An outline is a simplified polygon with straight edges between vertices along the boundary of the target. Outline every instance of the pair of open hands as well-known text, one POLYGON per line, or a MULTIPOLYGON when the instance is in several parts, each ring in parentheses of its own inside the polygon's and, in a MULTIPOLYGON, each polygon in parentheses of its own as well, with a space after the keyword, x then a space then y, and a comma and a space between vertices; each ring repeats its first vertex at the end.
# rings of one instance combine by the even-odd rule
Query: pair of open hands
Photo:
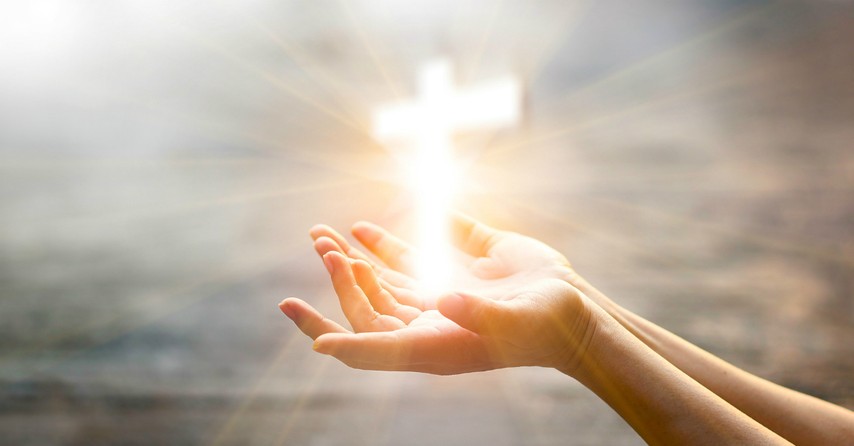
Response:
POLYGON ((585 343, 595 324, 589 299, 568 282, 575 273, 564 256, 541 242, 512 232, 499 231, 465 216, 455 215, 452 219, 453 242, 466 260, 456 265, 454 289, 438 296, 431 295, 411 276, 417 256, 416 250, 381 227, 363 221, 354 225, 351 232, 380 262, 375 262, 329 226, 319 225, 310 230, 314 246, 327 268, 344 314, 352 326, 353 332, 325 317, 306 302, 295 298, 284 299, 279 306, 301 331, 313 339, 315 351, 334 356, 351 367, 376 370, 401 370, 443 374, 452 374, 515 366, 538 365, 572 371, 584 354, 585 343))

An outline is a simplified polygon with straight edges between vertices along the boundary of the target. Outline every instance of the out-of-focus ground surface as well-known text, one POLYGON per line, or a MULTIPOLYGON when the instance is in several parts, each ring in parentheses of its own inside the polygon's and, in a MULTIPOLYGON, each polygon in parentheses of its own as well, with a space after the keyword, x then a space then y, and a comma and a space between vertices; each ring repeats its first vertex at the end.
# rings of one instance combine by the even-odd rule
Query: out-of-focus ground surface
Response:
POLYGON ((854 7, 848 2, 814 1, 472 2, 327 2, 258 0, 250 2, 21 2, 0 7, 0 371, 0 444, 119 444, 460 445, 643 444, 606 405, 574 381, 548 369, 519 369, 450 377, 356 371, 317 354, 275 307, 284 296, 300 296, 343 321, 306 231, 318 221, 344 228, 357 219, 371 219, 407 234, 409 209, 388 152, 364 136, 375 105, 412 94, 418 63, 437 55, 451 58, 463 85, 510 72, 524 80, 526 121, 513 129, 459 136, 458 155, 471 161, 471 184, 459 207, 492 224, 536 236, 566 253, 579 271, 618 302, 729 361, 782 384, 851 408, 854 404, 854 77, 854 7))

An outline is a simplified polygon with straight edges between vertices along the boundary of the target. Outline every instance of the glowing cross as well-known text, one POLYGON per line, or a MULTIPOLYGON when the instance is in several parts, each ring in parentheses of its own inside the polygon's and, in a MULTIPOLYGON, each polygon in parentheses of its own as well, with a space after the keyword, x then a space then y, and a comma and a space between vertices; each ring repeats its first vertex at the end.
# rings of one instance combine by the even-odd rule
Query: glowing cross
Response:
POLYGON ((512 78, 502 78, 460 91, 454 90, 451 66, 446 60, 430 62, 419 73, 417 85, 419 96, 416 101, 391 104, 380 108, 374 115, 374 136, 380 141, 389 145, 414 145, 416 153, 408 162, 408 174, 415 193, 418 232, 419 260, 417 275, 427 287, 436 290, 445 290, 450 280, 450 257, 448 226, 448 214, 456 187, 457 170, 453 162, 452 149, 452 136, 454 131, 494 127, 516 123, 519 114, 520 90, 518 82, 512 78))

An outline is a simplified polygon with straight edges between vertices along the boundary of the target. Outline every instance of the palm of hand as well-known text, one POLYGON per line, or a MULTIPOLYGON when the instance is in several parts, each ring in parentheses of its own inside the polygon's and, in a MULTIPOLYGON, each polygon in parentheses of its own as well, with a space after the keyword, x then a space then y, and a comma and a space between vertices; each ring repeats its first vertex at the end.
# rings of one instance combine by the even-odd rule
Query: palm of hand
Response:
MULTIPOLYGON (((483 257, 469 257, 469 261, 458 262, 453 270, 452 290, 470 293, 497 300, 508 300, 512 299, 540 280, 553 279, 568 281, 574 274, 570 264, 563 255, 537 240, 514 233, 502 233, 493 239, 493 242, 483 257)), ((431 292, 408 274, 413 269, 407 265, 391 261, 392 264, 399 264, 402 270, 385 270, 373 264, 375 269, 379 269, 384 287, 390 291, 398 301, 405 302, 422 310, 435 308, 435 301, 438 296, 431 292)), ((418 255, 410 248, 406 249, 414 257, 418 255)))
MULTIPOLYGON (((313 230, 315 246, 329 268, 343 311, 355 330, 355 335, 297 299, 285 300, 282 309, 294 320, 303 332, 316 339, 315 350, 333 355, 355 368, 395 370, 411 370, 443 374, 475 371, 513 365, 530 365, 547 362, 565 347, 565 342, 543 342, 555 328, 530 324, 519 327, 509 327, 505 318, 497 317, 462 327, 435 309, 435 301, 408 275, 413 249, 380 228, 368 225, 361 233, 354 228, 354 234, 390 268, 384 268, 371 262, 365 255, 351 247, 346 240, 328 227, 313 230), (513 339, 495 336, 507 331, 513 331, 513 339)), ((456 289, 498 301, 514 301, 525 311, 546 312, 561 311, 566 293, 574 289, 563 280, 573 272, 563 256, 540 242, 517 234, 499 232, 485 228, 470 227, 457 245, 474 259, 458 270, 456 289)))

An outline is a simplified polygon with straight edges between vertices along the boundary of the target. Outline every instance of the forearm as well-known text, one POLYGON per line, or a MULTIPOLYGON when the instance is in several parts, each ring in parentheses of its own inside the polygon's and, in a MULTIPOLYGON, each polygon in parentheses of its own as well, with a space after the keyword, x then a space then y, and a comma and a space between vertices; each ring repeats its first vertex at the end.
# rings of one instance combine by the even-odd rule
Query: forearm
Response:
POLYGON ((603 312, 597 319, 596 328, 583 358, 573 370, 562 370, 567 374, 574 377, 597 394, 628 422, 646 442, 654 444, 787 444, 784 439, 736 409, 665 360, 626 330, 616 321, 603 312))
POLYGON ((795 444, 804 445, 844 444, 854 439, 854 412, 775 384, 748 373, 722 360, 662 328, 619 306, 588 284, 579 282, 583 292, 591 297, 620 324, 651 349, 689 376, 752 418, 795 444))

